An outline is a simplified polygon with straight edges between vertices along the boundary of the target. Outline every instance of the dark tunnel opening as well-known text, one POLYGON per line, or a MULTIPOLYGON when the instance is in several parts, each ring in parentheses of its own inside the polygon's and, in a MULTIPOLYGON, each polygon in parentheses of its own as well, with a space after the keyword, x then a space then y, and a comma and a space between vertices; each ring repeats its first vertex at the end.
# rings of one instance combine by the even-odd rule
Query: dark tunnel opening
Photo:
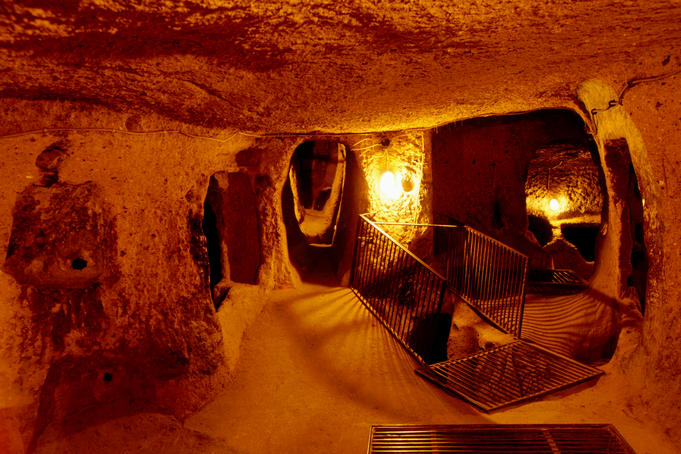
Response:
POLYGON ((211 178, 211 183, 209 186, 208 193, 204 202, 204 215, 202 223, 203 231, 206 238, 206 245, 208 254, 210 271, 209 278, 211 295, 216 309, 218 309, 221 301, 217 299, 213 296, 216 285, 223 279, 222 260, 222 251, 220 237, 217 224, 217 217, 211 205, 210 201, 214 194, 215 187, 213 178, 211 178))

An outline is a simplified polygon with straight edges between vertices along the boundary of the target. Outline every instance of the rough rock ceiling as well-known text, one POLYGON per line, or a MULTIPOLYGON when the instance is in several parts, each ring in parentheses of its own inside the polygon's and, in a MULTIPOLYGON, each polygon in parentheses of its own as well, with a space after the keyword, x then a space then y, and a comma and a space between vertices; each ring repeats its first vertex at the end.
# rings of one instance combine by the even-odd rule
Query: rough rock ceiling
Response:
POLYGON ((424 126, 479 115, 571 104, 576 84, 589 77, 601 77, 618 90, 631 78, 657 74, 681 67, 681 1, 550 0, 536 1, 506 0, 372 0, 285 0, 281 1, 211 0, 159 1, 143 0, 3 0, 0 7, 0 95, 10 98, 84 101, 131 113, 157 113, 197 125, 259 131, 362 131, 424 126))

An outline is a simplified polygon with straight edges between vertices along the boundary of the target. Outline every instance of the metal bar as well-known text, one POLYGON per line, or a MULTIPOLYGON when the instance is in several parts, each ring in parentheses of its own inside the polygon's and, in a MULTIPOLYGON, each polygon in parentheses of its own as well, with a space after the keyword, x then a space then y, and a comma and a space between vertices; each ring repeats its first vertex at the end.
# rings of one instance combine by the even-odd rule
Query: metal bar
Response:
POLYGON ((357 286, 358 273, 359 269, 360 254, 361 248, 360 244, 362 240, 361 230, 362 222, 361 218, 358 218, 355 233, 355 238, 352 264, 351 271, 350 283, 350 287, 353 288, 357 286))
POLYGON ((502 250, 501 254, 503 271, 501 277, 502 285, 500 289, 500 292, 502 300, 501 304, 503 308, 503 312, 507 317, 512 311, 512 307, 513 307, 510 289, 512 272, 512 259, 513 257, 508 250, 502 250))
POLYGON ((384 452, 423 453, 433 452, 500 453, 516 453, 525 452, 555 454, 591 453, 596 454, 633 454, 633 450, 611 424, 584 424, 570 425, 566 424, 498 425, 487 424, 483 425, 384 425, 371 427, 367 454, 384 452))
POLYGON ((433 269, 410 251, 394 239, 387 233, 372 221, 368 219, 365 215, 359 215, 362 217, 377 230, 383 234, 388 240, 393 242, 396 244, 408 254, 416 261, 420 263, 424 267, 442 279, 446 279, 442 275, 433 269))
POLYGON ((422 274, 422 269, 416 268, 413 277, 414 300, 420 304, 414 306, 410 306, 407 311, 409 316, 406 321, 405 331, 410 337, 412 345, 422 348, 421 338, 420 337, 421 333, 415 333, 414 331, 416 327, 415 324, 420 318, 420 312, 427 303, 424 293, 424 282, 425 280, 422 274))
POLYGON ((390 288, 387 283, 389 276, 388 271, 389 264, 387 259, 392 243, 386 241, 384 237, 378 234, 378 241, 380 245, 377 252, 377 257, 374 261, 375 271, 373 282, 380 285, 380 299, 375 302, 375 307, 379 313, 383 314, 388 318, 385 314, 385 311, 391 309, 390 300, 390 292, 386 292, 386 288, 390 288))
POLYGON ((403 246, 365 216, 360 216, 361 221, 355 246, 352 286, 359 298, 367 307, 401 343, 411 353, 423 364, 423 355, 429 356, 431 344, 426 324, 431 323, 429 318, 437 313, 441 307, 444 287, 446 279, 403 246))
POLYGON ((371 221, 377 225, 394 225, 403 226, 426 227, 449 228, 456 228, 460 227, 460 224, 449 225, 445 224, 435 224, 413 223, 393 222, 375 221, 371 221))
POLYGON ((353 255, 352 286, 362 295, 362 299, 403 344, 421 358, 431 352, 425 350, 433 347, 429 333, 435 325, 444 297, 445 286, 452 291, 493 324, 518 337, 521 333, 527 266, 527 256, 480 232, 467 226, 447 226, 446 272, 444 277, 381 229, 378 225, 399 225, 409 227, 446 227, 441 225, 431 224, 374 222, 363 214, 359 220, 358 234, 353 255))
POLYGON ((519 294, 520 302, 520 308, 518 314, 517 329, 515 335, 521 339, 525 305, 526 301, 526 291, 527 279, 528 261, 528 257, 526 256, 522 258, 521 286, 519 294))
MULTIPOLYGON (((396 247, 394 243, 390 243, 390 246, 388 258, 389 266, 391 266, 393 273, 391 277, 396 278, 397 282, 401 281, 399 268, 394 265, 398 262, 402 254, 400 254, 401 250, 396 247)), ((398 283, 394 281, 390 287, 390 291, 387 299, 384 303, 384 310, 386 305, 394 308, 398 304, 399 296, 399 285, 394 285, 398 283)), ((393 320, 389 320, 390 326, 394 326, 393 320)))
POLYGON ((357 277, 358 275, 356 286, 353 288, 360 289, 364 289, 366 276, 366 267, 367 269, 366 261, 369 240, 368 237, 369 233, 367 230, 367 223, 360 217, 361 227, 361 235, 358 242, 360 250, 359 253, 359 260, 358 264, 359 268, 357 272, 357 277))
MULTIPOLYGON (((381 291, 380 287, 378 287, 378 281, 380 277, 380 274, 384 250, 387 244, 384 240, 383 236, 376 232, 373 232, 375 236, 376 240, 377 248, 375 256, 372 261, 372 272, 370 276, 370 283, 373 284, 375 289, 374 294, 374 300, 378 300, 378 295, 375 294, 381 291)), ((372 301, 372 305, 376 307, 379 303, 379 301, 372 301)))
POLYGON ((480 232, 464 225, 461 230, 466 234, 458 237, 450 233, 451 241, 449 245, 448 266, 448 287, 491 322, 516 336, 520 336, 526 274, 527 256, 480 232), (458 271, 460 275, 454 275, 458 271))
MULTIPOLYGON (((400 259, 399 266, 399 272, 398 276, 400 283, 393 286, 398 295, 396 299, 396 304, 401 304, 400 297, 401 296, 400 292, 404 291, 404 286, 407 285, 407 279, 405 279, 410 265, 409 256, 400 249, 398 249, 400 259)), ((404 332, 404 318, 402 318, 399 325, 401 334, 404 332)))
POLYGON ((509 344, 458 360, 451 360, 425 367, 418 370, 420 374, 437 384, 487 411, 496 409, 553 392, 598 376, 603 373, 598 369, 582 364, 565 356, 556 354, 538 346, 521 341, 509 344))
POLYGON ((370 260, 371 258, 371 249, 375 249, 374 231, 368 229, 368 225, 365 221, 366 226, 365 235, 364 248, 362 256, 363 256, 362 273, 361 284, 359 288, 362 292, 366 292, 368 289, 368 282, 370 282, 371 266, 370 260))
POLYGON ((479 303, 479 292, 478 288, 479 284, 479 270, 481 259, 479 248, 479 238, 471 231, 471 255, 469 263, 471 269, 470 284, 470 299, 479 307, 481 307, 479 303))

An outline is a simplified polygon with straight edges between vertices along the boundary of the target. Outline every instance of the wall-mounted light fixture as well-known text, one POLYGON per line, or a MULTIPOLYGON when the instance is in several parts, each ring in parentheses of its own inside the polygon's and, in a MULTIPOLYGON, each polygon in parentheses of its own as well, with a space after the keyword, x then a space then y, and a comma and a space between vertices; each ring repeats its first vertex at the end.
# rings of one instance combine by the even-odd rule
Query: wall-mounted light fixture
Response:
POLYGON ((388 148, 390 144, 390 140, 386 138, 381 143, 384 149, 382 172, 378 182, 378 192, 380 197, 383 202, 392 202, 399 198, 403 194, 402 181, 402 176, 401 172, 395 172, 391 161, 388 155, 388 148))
POLYGON ((566 202, 566 198, 564 194, 559 194, 558 198, 555 197, 550 197, 552 193, 551 188, 551 182, 550 178, 552 169, 560 165, 560 163, 547 169, 546 194, 547 199, 545 199, 546 206, 548 207, 548 214, 552 215, 556 215, 565 209, 566 202))
POLYGON ((392 171, 385 171, 381 176, 379 182, 379 193, 383 201, 393 201, 401 196, 403 191, 399 172, 396 176, 392 171))

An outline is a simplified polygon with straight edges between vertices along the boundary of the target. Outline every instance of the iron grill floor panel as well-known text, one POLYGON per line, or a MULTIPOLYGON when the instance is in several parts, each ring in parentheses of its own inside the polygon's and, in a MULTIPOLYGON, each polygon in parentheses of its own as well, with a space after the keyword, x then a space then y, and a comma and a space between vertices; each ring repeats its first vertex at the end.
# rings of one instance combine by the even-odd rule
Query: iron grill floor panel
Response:
POLYGON ((584 453, 633 454, 634 452, 613 426, 608 424, 552 425, 533 425, 373 425, 371 430, 368 453, 535 453, 562 454, 584 453))
POLYGON ((556 270, 528 270, 527 292, 532 293, 569 293, 578 292, 588 288, 588 284, 576 275, 572 270, 564 269, 556 270))
POLYGON ((416 372, 441 387, 459 396, 486 411, 490 411, 550 393, 601 375, 602 371, 596 368, 582 364, 576 361, 523 341, 515 342, 460 359, 446 361, 421 367, 416 372))

